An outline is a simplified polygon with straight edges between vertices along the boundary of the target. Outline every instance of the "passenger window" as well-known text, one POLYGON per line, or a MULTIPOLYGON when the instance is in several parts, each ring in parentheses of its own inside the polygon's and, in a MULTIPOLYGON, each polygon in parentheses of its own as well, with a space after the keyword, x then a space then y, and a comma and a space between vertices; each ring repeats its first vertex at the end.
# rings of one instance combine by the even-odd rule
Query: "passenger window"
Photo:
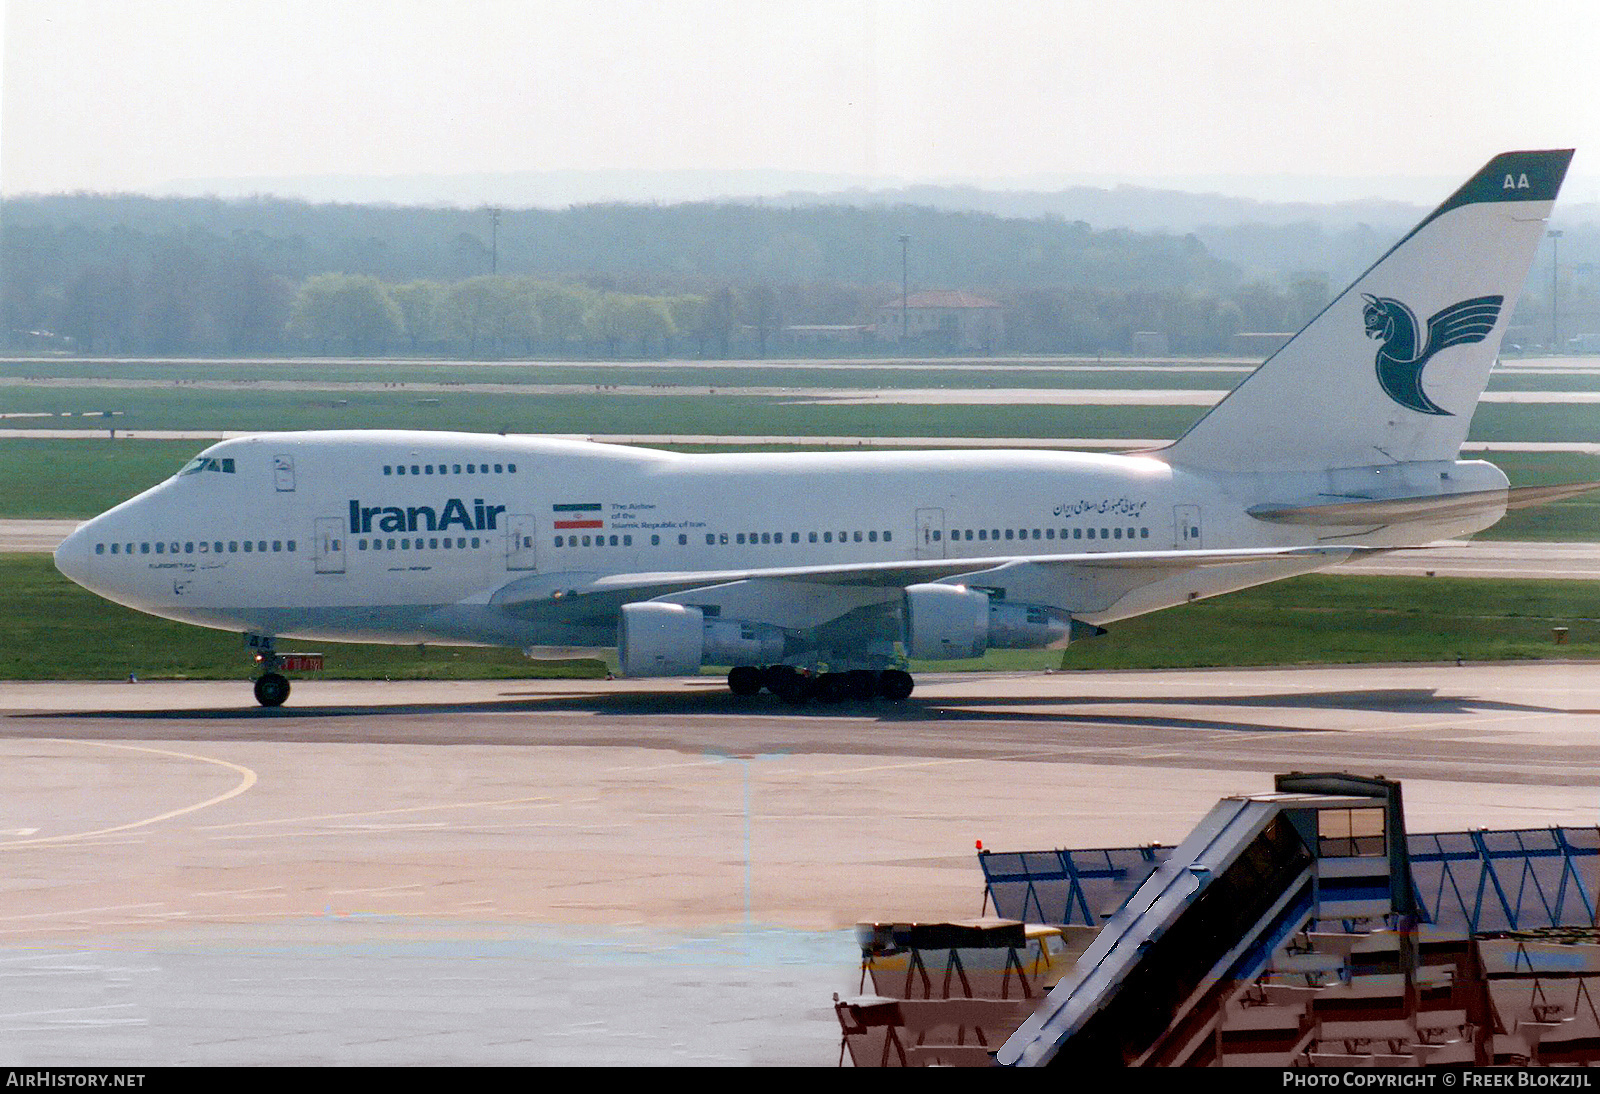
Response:
POLYGON ((438 542, 437 538, 430 537, 429 542, 429 549, 438 549, 438 542))
POLYGON ((429 475, 433 474, 435 469, 433 465, 424 465, 425 474, 429 475))
POLYGON ((564 540, 562 536, 558 535, 554 537, 554 546, 558 548, 562 547, 564 544, 564 540))
POLYGON ((111 543, 111 554, 115 555, 120 553, 120 545, 116 543, 111 543))
MULTIPOLYGON (((679 545, 687 545, 687 534, 680 534, 678 538, 679 542, 679 545)), ((709 542, 710 537, 708 537, 709 542)))
POLYGON ((833 534, 831 531, 823 532, 823 541, 826 543, 832 543, 833 534))
POLYGON ((1114 538, 1121 540, 1123 533, 1123 529, 1119 527, 1114 529, 1114 538))
POLYGON ((155 553, 160 554, 165 554, 165 544, 161 542, 157 542, 155 545, 155 553))
POLYGON ((451 466, 454 474, 461 474, 461 464, 455 464, 451 466))
POLYGON ((987 529, 980 529, 978 532, 978 536, 979 540, 987 540, 987 529))
POLYGON ((473 548, 478 548, 480 545, 480 537, 471 537, 471 544, 473 548))
POLYGON ((516 464, 507 464, 507 473, 516 473, 516 464))
MULTIPOLYGON (((870 542, 877 542, 878 538, 878 533, 875 531, 869 531, 868 538, 870 542)), ((941 533, 938 531, 934 531, 934 538, 936 541, 940 539, 941 533)))
POLYGON ((612 534, 609 538, 609 546, 618 546, 618 536, 612 534))
POLYGON ((476 471, 476 465, 469 463, 466 467, 466 474, 474 474, 476 471))
POLYGON ((185 542, 184 547, 184 554, 190 554, 194 553, 195 545, 192 541, 190 542, 185 542))
POLYGON ((467 545, 466 537, 458 537, 456 544, 458 549, 464 549, 467 545))
POLYGON ((140 545, 140 554, 145 555, 150 553, 150 546, 148 542, 142 542, 140 545))
POLYGON ((395 469, 397 474, 402 476, 406 474, 406 468, 402 465, 397 465, 395 469))
POLYGON ((383 470, 383 474, 387 476, 392 475, 392 469, 391 465, 384 465, 383 470))
MULTIPOLYGON (((623 535, 623 546, 632 546, 632 539, 631 535, 623 535)), ((529 544, 531 547, 531 538, 529 544)))
POLYGON ((817 532, 813 531, 808 533, 808 543, 817 543, 819 539, 817 532))
POLYGON ((495 473, 502 473, 502 465, 498 463, 494 465, 494 469, 495 473))
POLYGON ((1005 529, 1005 539, 1009 541, 1013 539, 1013 530, 1009 528, 1005 529))
POLYGON ((745 533, 736 533, 736 543, 742 545, 745 541, 745 533))
POLYGON ((1149 539, 1149 531, 1148 527, 1144 527, 1140 529, 1140 539, 1149 539))
POLYGON ((1095 528, 1091 528, 1087 529, 1087 538, 1092 540, 1096 538, 1095 528))
POLYGON ((800 541, 800 534, 797 532, 790 532, 790 540, 791 544, 798 544, 800 541))
POLYGON ((859 543, 863 541, 863 536, 861 531, 858 530, 853 533, 854 542, 859 543))
POLYGON ((886 530, 883 534, 883 538, 885 542, 889 542, 892 538, 892 533, 886 530))

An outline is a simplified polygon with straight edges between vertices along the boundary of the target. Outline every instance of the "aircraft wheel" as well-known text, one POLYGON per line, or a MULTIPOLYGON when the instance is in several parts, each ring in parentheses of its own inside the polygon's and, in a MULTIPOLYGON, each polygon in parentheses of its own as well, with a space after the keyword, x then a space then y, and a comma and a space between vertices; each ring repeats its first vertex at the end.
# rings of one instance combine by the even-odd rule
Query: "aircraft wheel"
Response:
POLYGON ((764 685, 760 668, 752 666, 738 666, 731 669, 727 676, 728 687, 733 694, 739 696, 752 696, 758 694, 764 685))
POLYGON ((848 696, 848 684, 844 673, 827 672, 817 677, 815 681, 815 697, 820 701, 830 703, 840 702, 848 696))
POLYGON ((804 704, 816 695, 816 684, 811 678, 797 673, 774 680, 770 687, 783 701, 792 705, 804 704))
POLYGON ((258 703, 266 707, 276 707, 282 705, 290 695, 290 681, 278 673, 267 673, 258 678, 254 683, 254 693, 258 703))
POLYGON ((868 670, 854 670, 846 673, 845 684, 847 693, 852 700, 863 701, 872 700, 878 693, 878 675, 868 670))
POLYGON ((892 700, 902 700, 910 696, 914 687, 914 681, 910 674, 900 670, 886 670, 880 676, 878 682, 878 692, 885 698, 892 700))

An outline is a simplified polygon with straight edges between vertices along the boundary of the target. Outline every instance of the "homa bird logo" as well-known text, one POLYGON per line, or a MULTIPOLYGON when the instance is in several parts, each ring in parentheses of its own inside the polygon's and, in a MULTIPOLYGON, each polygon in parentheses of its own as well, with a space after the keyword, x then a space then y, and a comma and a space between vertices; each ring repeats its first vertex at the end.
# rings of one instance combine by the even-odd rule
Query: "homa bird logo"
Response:
POLYGON ((1482 342, 1495 326, 1503 301, 1500 295, 1472 298, 1444 308, 1427 320, 1427 344, 1418 351, 1418 322, 1410 308, 1399 300, 1362 293, 1366 304, 1363 311, 1366 335, 1382 340, 1375 363, 1378 380, 1385 393, 1399 405, 1421 413, 1452 417, 1451 413, 1436 404, 1421 390, 1421 373, 1434 354, 1450 346, 1482 342))

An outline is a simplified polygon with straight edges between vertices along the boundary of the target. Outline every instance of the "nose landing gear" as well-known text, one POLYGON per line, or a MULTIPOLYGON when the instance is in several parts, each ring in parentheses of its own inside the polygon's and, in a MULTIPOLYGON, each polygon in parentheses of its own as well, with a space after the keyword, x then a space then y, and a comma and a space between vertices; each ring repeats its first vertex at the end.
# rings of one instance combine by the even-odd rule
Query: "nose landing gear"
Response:
POLYGON ((246 646, 254 650, 253 659, 261 674, 254 680, 253 691, 257 702, 264 707, 279 707, 288 699, 291 689, 290 680, 282 673, 290 671, 320 671, 323 667, 323 654, 296 652, 280 654, 274 649, 274 638, 255 635, 245 635, 246 646))
POLYGON ((278 707, 287 699, 291 689, 289 680, 277 672, 268 672, 257 678, 254 683, 254 694, 259 704, 266 707, 278 707))

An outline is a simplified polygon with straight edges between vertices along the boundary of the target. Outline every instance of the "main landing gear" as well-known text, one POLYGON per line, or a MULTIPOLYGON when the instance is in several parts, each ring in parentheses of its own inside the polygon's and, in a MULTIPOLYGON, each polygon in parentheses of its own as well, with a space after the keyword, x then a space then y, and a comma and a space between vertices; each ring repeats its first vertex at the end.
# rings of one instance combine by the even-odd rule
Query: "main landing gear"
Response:
POLYGON ((741 666, 733 668, 728 675, 728 687, 737 696, 754 696, 764 688, 790 704, 800 704, 814 699, 821 702, 864 701, 879 698, 902 701, 912 693, 914 682, 910 674, 900 670, 853 670, 842 672, 808 673, 787 665, 761 667, 741 666))

